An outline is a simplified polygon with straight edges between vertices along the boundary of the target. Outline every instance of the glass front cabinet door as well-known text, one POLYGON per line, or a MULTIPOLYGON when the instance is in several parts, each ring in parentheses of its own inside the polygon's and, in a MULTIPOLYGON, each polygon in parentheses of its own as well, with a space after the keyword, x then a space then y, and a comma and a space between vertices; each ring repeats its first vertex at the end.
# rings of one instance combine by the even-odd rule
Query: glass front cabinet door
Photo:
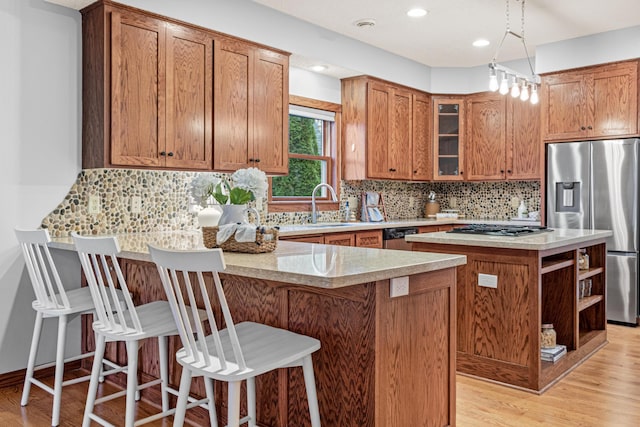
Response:
POLYGON ((452 181, 464 179, 463 145, 464 129, 464 120, 463 113, 464 103, 462 99, 434 99, 434 180, 452 181))

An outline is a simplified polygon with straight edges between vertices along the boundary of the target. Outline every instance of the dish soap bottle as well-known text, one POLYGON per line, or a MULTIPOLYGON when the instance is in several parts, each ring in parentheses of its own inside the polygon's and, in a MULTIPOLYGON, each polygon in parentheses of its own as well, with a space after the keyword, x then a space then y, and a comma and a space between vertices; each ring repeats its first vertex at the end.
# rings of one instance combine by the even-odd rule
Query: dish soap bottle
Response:
POLYGON ((349 202, 350 201, 346 201, 345 206, 344 222, 349 222, 351 217, 349 202))
POLYGON ((517 211, 518 215, 518 218, 522 219, 527 218, 528 215, 528 211, 526 206, 524 200, 521 200, 520 204, 517 211))

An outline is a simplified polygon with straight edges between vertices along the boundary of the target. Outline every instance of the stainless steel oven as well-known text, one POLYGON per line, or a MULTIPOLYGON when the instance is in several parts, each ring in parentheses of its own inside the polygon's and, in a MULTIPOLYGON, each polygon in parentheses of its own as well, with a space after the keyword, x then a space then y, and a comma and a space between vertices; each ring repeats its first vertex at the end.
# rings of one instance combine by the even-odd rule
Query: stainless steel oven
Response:
POLYGON ((418 227, 397 227, 395 228, 391 228, 383 229, 383 246, 385 249, 408 250, 408 251, 412 250, 412 243, 405 241, 404 237, 407 235, 414 234, 418 233, 418 227))

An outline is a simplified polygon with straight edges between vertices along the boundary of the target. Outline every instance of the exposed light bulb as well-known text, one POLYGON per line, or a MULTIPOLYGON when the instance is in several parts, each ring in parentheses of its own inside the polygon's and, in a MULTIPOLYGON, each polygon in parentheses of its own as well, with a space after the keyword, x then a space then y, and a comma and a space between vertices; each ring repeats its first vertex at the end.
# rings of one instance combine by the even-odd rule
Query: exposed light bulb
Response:
POLYGON ((509 91, 508 79, 507 75, 503 72, 502 74, 502 78, 499 89, 499 93, 503 95, 506 95, 509 91))
POLYGON ((532 85, 532 89, 530 99, 531 104, 537 104, 539 101, 537 90, 537 85, 533 84, 535 85, 532 85))
POLYGON ((490 68, 489 89, 493 92, 497 91, 499 87, 499 85, 497 79, 496 71, 494 68, 490 68))
POLYGON ((520 95, 520 99, 523 101, 527 101, 529 98, 529 92, 528 87, 526 81, 523 81, 520 95))
POLYGON ((518 79, 514 77, 513 86, 512 84, 511 91, 511 96, 515 98, 519 97, 520 95, 520 89, 517 80, 518 79))

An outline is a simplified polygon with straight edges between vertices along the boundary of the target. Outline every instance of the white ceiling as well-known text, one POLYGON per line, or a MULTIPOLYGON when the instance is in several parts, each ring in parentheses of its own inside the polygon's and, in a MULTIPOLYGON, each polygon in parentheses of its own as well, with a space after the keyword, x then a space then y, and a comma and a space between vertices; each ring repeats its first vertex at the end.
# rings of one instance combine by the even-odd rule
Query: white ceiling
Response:
MULTIPOLYGON (((253 0, 256 2, 290 15, 432 67, 470 67, 488 63, 493 57, 506 29, 506 0, 265 0, 253 0), (428 9, 428 15, 422 18, 408 18, 405 12, 416 5, 428 9), (358 28, 352 23, 363 18, 374 18, 377 24, 371 28, 358 28), (472 47, 471 43, 478 38, 485 38, 492 43, 483 48, 472 47)), ((528 0, 525 4, 525 40, 531 56, 535 55, 535 46, 607 31, 640 25, 640 0, 528 0)), ((499 62, 524 58, 524 48, 517 38, 508 36, 498 57, 499 62)), ((510 0, 510 24, 512 32, 521 33, 521 0, 510 0)), ((304 58, 297 58, 301 63, 305 63, 304 58)))

